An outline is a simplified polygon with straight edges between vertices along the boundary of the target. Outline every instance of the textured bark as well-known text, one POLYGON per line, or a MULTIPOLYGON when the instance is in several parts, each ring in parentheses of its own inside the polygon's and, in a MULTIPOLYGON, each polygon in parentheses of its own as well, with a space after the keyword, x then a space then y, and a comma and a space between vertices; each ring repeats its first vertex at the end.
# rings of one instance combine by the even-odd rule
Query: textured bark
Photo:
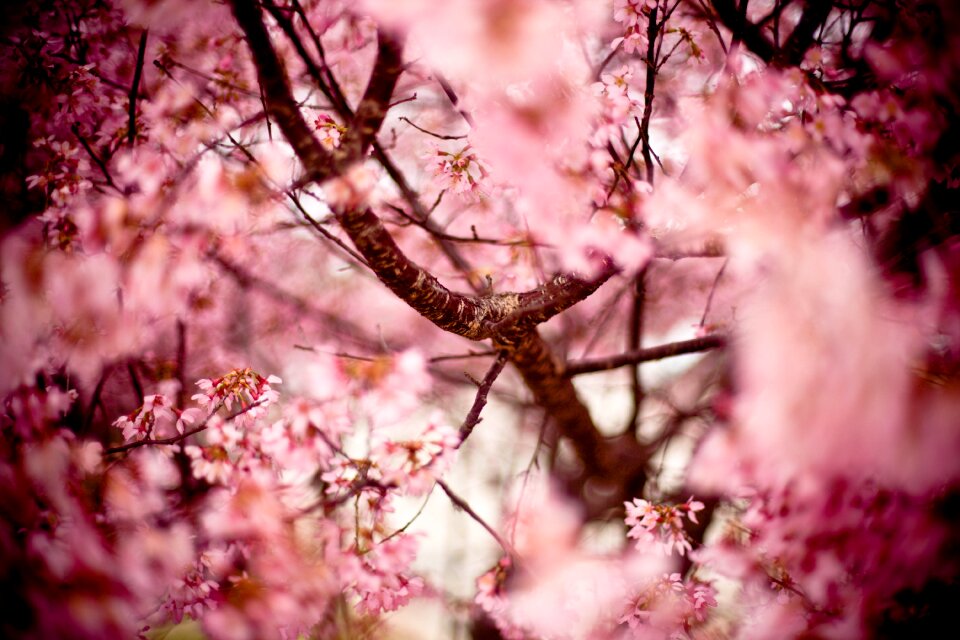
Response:
POLYGON ((378 49, 377 56, 368 85, 345 134, 338 152, 345 160, 364 158, 380 128, 385 117, 398 79, 403 69, 401 44, 381 31, 378 35, 378 49))
POLYGON ((285 69, 272 44, 262 18, 259 4, 251 0, 236 0, 232 5, 235 18, 245 34, 248 45, 253 54, 259 82, 264 96, 268 115, 279 127, 301 161, 310 179, 320 181, 339 173, 340 168, 335 166, 335 159, 313 136, 311 130, 303 118, 293 97, 285 69))
MULTIPOLYGON (((404 302, 442 329, 473 340, 493 339, 494 345, 506 351, 537 401, 553 419, 560 433, 570 440, 583 466, 571 475, 571 486, 581 491, 589 514, 597 514, 617 504, 643 484, 644 451, 634 438, 611 441, 601 435, 574 387, 537 332, 535 327, 590 295, 617 272, 613 264, 605 263, 596 278, 586 279, 571 275, 559 275, 529 292, 474 295, 452 292, 403 253, 375 213, 366 208, 335 211, 340 224, 377 277, 404 302)), ((402 67, 399 44, 385 36, 378 37, 378 59, 342 149, 334 157, 314 138, 293 98, 287 76, 266 31, 258 4, 250 0, 233 0, 234 13, 247 38, 270 115, 290 143, 311 180, 319 181, 339 176, 350 163, 361 160, 382 123, 402 67)))

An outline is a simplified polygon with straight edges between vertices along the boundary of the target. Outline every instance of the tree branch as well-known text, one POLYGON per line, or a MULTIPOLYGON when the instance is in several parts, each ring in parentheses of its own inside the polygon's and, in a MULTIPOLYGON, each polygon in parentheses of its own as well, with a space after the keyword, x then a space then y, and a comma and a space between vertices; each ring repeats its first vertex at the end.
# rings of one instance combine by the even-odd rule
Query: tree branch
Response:
POLYGON ((507 356, 506 352, 501 352, 485 376, 478 389, 477 395, 471 408, 459 430, 459 435, 460 441, 457 447, 458 449, 472 432, 474 428, 481 420, 480 414, 487 401, 487 397, 491 388, 493 383, 502 371, 507 361, 507 356))
MULTIPOLYGON (((125 452, 129 450, 149 445, 175 445, 190 437, 207 429, 209 421, 215 416, 220 407, 219 404, 197 427, 172 437, 157 439, 152 439, 148 438, 109 448, 104 451, 105 454, 112 454, 125 452)), ((228 422, 246 413, 262 403, 262 398, 233 413, 223 419, 228 422)))
POLYGON ((128 98, 128 142, 130 146, 134 145, 137 133, 136 120, 136 103, 143 70, 147 40, 148 35, 148 31, 144 30, 141 34, 138 49, 134 75, 128 98))
POLYGON ((514 561, 518 561, 519 557, 515 549, 487 523, 472 509, 468 503, 452 491, 446 483, 441 480, 437 480, 437 483, 446 494, 455 507, 465 512, 488 532, 494 538, 504 551, 512 557, 514 561))
POLYGON ((784 65, 799 65, 813 42, 815 33, 824 23, 833 7, 833 3, 820 0, 808 2, 799 21, 781 48, 780 53, 777 57, 779 62, 784 65))
MULTIPOLYGON (((607 260, 599 276, 589 281, 570 275, 561 275, 531 292, 467 295, 451 292, 430 273, 407 258, 376 215, 368 209, 335 210, 339 223, 377 277, 409 306, 442 329, 474 340, 493 339, 495 347, 505 349, 539 404, 554 418, 559 432, 570 439, 582 463, 577 472, 597 482, 579 482, 584 491, 597 494, 584 499, 595 509, 606 509, 629 495, 638 493, 644 481, 643 452, 635 438, 608 441, 600 434, 570 380, 564 377, 549 348, 534 327, 589 296, 616 272, 615 266, 607 260)), ((269 39, 258 6, 251 0, 233 0, 234 12, 247 37, 270 114, 293 147, 310 180, 319 180, 340 175, 351 159, 339 156, 332 158, 313 137, 291 95, 288 80, 269 39)), ((383 123, 377 114, 389 107, 389 97, 378 88, 368 90, 368 95, 387 101, 377 107, 369 106, 364 137, 369 136, 379 159, 386 160, 386 154, 377 145, 372 125, 383 123)), ((455 249, 441 245, 460 270, 467 269, 455 249)), ((390 174, 401 185, 405 183, 397 170, 390 174)), ((409 187, 404 195, 419 204, 409 187)))
POLYGON ((263 22, 259 3, 252 0, 233 0, 232 4, 235 18, 244 32, 257 70, 258 80, 263 91, 268 114, 277 124, 301 161, 311 180, 320 181, 340 172, 335 160, 314 137, 293 97, 286 71, 273 46, 263 22))
POLYGON ((777 51, 775 46, 763 32, 762 28, 746 19, 737 7, 734 0, 712 0, 711 4, 721 23, 725 26, 755 54, 766 62, 770 62, 774 57, 777 51))
POLYGON ((347 161, 356 160, 363 158, 379 131, 390 105, 390 101, 398 79, 403 70, 402 45, 379 29, 377 56, 371 76, 364 94, 348 127, 338 151, 347 161))
POLYGON ((727 345, 728 339, 727 334, 715 333, 701 337, 628 352, 612 356, 568 362, 562 373, 567 377, 609 370, 625 366, 719 348, 727 345))

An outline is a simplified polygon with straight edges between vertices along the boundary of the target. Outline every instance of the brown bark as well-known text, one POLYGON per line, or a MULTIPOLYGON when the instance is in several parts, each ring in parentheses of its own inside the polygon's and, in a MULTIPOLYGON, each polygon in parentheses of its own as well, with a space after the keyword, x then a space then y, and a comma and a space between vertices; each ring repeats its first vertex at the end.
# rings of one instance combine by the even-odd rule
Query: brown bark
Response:
MULTIPOLYGON (((543 406, 563 436, 570 440, 582 466, 569 471, 570 487, 580 491, 590 515, 596 515, 636 492, 643 483, 644 450, 634 438, 607 439, 598 431, 588 411, 535 327, 587 297, 617 272, 613 264, 606 263, 594 279, 562 274, 530 292, 468 295, 448 290, 430 273, 407 258, 374 212, 366 208, 335 211, 339 222, 377 277, 408 305, 442 329, 475 340, 492 339, 496 347, 506 351, 539 405, 543 406)), ((270 115, 290 143, 311 180, 320 181, 341 175, 348 164, 361 160, 368 146, 375 143, 376 134, 388 109, 391 96, 402 69, 399 44, 382 35, 378 40, 378 57, 368 85, 342 149, 335 156, 326 151, 314 137, 292 96, 287 76, 266 31, 258 4, 250 0, 233 0, 234 15, 247 38, 270 115)))

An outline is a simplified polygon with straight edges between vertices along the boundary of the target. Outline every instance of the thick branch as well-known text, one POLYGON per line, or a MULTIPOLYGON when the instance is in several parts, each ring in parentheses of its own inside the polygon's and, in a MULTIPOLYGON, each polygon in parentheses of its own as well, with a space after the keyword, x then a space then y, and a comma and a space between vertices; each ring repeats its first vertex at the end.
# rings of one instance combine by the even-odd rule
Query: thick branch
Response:
POLYGON ((136 103, 143 70, 146 48, 148 33, 145 29, 141 34, 135 66, 134 76, 128 97, 128 142, 131 146, 135 143, 137 135, 136 116, 136 103))
POLYGON ((358 211, 345 211, 338 216, 341 225, 377 276, 391 291, 424 317, 443 329, 473 340, 482 340, 489 337, 488 318, 496 321, 515 308, 507 294, 478 298, 453 292, 446 288, 431 274, 405 256, 377 216, 368 209, 358 211))
POLYGON ((770 62, 774 57, 777 51, 774 45, 763 32, 762 28, 746 19, 745 15, 740 11, 733 0, 712 0, 712 6, 721 22, 755 54, 766 62, 770 62))
POLYGON ((399 297, 415 310, 440 328, 473 340, 495 339, 505 346, 515 343, 533 327, 546 321, 589 296, 617 271, 609 261, 597 277, 587 280, 571 275, 557 275, 551 281, 531 291, 520 293, 500 293, 476 296, 451 292, 431 274, 404 255, 378 217, 368 209, 360 211, 344 211, 338 217, 341 225, 379 279, 399 297))
POLYGON ((286 71, 271 42, 263 21, 259 4, 253 0, 233 0, 233 12, 238 23, 243 30, 257 70, 258 79, 265 99, 268 114, 277 124, 301 161, 312 180, 322 180, 338 172, 333 158, 314 137, 302 115, 292 94, 286 71))
POLYGON ((813 42, 815 33, 824 23, 833 7, 833 3, 820 0, 813 2, 808 2, 801 18, 782 47, 778 58, 781 63, 791 65, 799 65, 813 42))
MULTIPOLYGON (((635 438, 608 441, 599 432, 569 379, 565 378, 547 346, 534 327, 589 296, 617 271, 611 262, 606 264, 598 277, 588 280, 564 274, 530 292, 473 296, 450 292, 431 274, 405 256, 376 215, 368 209, 336 211, 339 222, 377 277, 408 305, 442 329, 475 340, 493 338, 496 347, 506 349, 539 404, 553 417, 561 434, 569 438, 583 463, 583 492, 598 491, 593 505, 603 510, 642 488, 644 453, 635 438)), ((236 18, 247 35, 269 111, 303 163, 309 179, 320 180, 342 174, 342 168, 359 158, 331 157, 313 137, 292 97, 287 78, 265 30, 258 7, 250 0, 233 0, 236 18)), ((359 135, 375 145, 376 128, 382 124, 382 114, 389 106, 387 67, 385 63, 382 80, 371 80, 367 95, 382 104, 368 106, 359 135)), ((396 50, 382 52, 385 61, 400 54, 396 50)))
POLYGON ((339 151, 346 159, 356 159, 364 157, 381 126, 386 115, 395 86, 403 69, 402 58, 402 45, 380 30, 378 34, 378 48, 376 61, 367 87, 344 137, 339 151))
POLYGON ((491 327, 491 336, 496 338, 500 343, 511 344, 523 337, 535 326, 543 323, 588 297, 618 272, 618 268, 610 261, 606 261, 598 274, 590 280, 567 274, 559 274, 543 285, 531 291, 516 294, 516 310, 511 312, 491 327))

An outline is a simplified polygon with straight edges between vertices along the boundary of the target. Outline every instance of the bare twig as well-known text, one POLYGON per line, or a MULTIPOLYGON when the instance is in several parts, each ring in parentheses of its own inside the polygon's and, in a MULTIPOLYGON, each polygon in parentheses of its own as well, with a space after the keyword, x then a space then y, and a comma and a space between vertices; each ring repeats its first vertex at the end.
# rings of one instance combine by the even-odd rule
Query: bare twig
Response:
POLYGON ((509 543, 501 536, 472 509, 468 503, 452 491, 446 483, 441 480, 437 480, 437 483, 446 494, 455 507, 465 512, 485 529, 497 542, 506 553, 512 557, 515 561, 519 560, 519 555, 510 543, 509 543))
MULTIPOLYGON (((636 276, 634 282, 633 302, 631 308, 628 326, 628 349, 632 351, 640 350, 644 328, 644 310, 646 295, 646 287, 645 283, 646 269, 642 269, 636 276)), ((629 371, 633 404, 631 412, 624 429, 626 434, 637 430, 639 418, 642 408, 644 396, 644 391, 639 367, 632 367, 629 371)))
POLYGON ((506 352, 501 352, 479 385, 478 391, 473 404, 459 430, 459 437, 460 441, 457 446, 459 448, 470 434, 476 425, 481 421, 480 414, 487 401, 487 397, 491 388, 493 383, 502 371, 507 361, 507 356, 506 352))
POLYGON ((137 133, 136 120, 136 103, 143 70, 146 47, 148 35, 148 31, 144 30, 140 37, 133 80, 130 89, 128 99, 128 145, 133 146, 135 142, 137 133))
POLYGON ((720 333, 715 333, 698 338, 666 344, 607 357, 582 360, 568 363, 564 369, 564 376, 572 376, 609 370, 625 366, 719 348, 726 345, 728 338, 726 334, 720 333))
POLYGON ((433 132, 423 128, 404 116, 400 116, 398 120, 404 121, 416 129, 426 134, 441 140, 455 140, 468 138, 466 134, 462 135, 444 135, 433 132))
POLYGON ((708 296, 702 316, 699 325, 702 329, 705 325, 706 319, 712 304, 713 299, 721 279, 730 260, 728 259, 724 261, 715 278, 708 296))
POLYGON ((178 389, 176 399, 176 408, 181 409, 185 406, 186 388, 186 369, 187 347, 187 335, 185 322, 179 317, 176 322, 177 338, 177 343, 176 366, 175 375, 178 382, 178 389))
POLYGON ((94 413, 98 404, 101 404, 101 395, 105 384, 107 380, 113 372, 116 366, 112 364, 108 364, 104 369, 94 389, 83 423, 82 434, 88 433, 92 424, 94 413))
POLYGON ((114 181, 105 161, 95 152, 85 137, 80 132, 79 125, 75 124, 70 128, 85 150, 91 158, 97 165, 105 179, 107 185, 122 193, 124 192, 114 181))
POLYGON ((453 360, 464 359, 489 356, 498 354, 498 351, 494 350, 476 351, 471 350, 464 354, 454 354, 435 356, 428 359, 432 363, 453 360))
POLYGON ((134 362, 129 362, 127 365, 127 371, 129 375, 131 384, 140 404, 142 405, 145 397, 143 389, 136 371, 134 362))

